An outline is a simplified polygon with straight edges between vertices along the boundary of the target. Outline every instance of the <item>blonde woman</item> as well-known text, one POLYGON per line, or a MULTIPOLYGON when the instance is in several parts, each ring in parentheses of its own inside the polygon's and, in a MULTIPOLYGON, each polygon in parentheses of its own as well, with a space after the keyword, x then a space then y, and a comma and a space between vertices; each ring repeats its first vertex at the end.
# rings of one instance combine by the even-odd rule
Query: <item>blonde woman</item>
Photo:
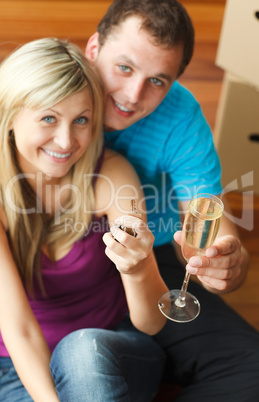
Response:
POLYGON ((111 151, 103 151, 102 126, 102 91, 94 72, 75 45, 51 37, 28 43, 17 50, 4 61, 0 68, 0 317, 0 400, 33 401, 149 401, 157 388, 163 371, 164 353, 150 336, 160 331, 165 322, 157 307, 157 300, 167 289, 159 274, 150 244, 153 236, 146 225, 144 200, 138 177, 126 160, 111 151), (127 215, 131 199, 135 200, 136 206, 142 213, 142 219, 127 215), (118 225, 134 227, 136 238, 121 230, 118 225))

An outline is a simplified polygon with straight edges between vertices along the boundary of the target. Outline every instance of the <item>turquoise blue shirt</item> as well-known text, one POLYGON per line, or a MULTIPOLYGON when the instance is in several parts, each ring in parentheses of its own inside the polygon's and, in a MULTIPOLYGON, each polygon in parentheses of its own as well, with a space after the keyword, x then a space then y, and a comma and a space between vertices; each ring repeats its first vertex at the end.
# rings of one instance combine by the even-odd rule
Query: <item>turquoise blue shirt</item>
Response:
POLYGON ((176 81, 165 98, 155 111, 123 131, 105 132, 105 138, 106 146, 113 149, 126 157, 135 168, 140 178, 146 199, 149 227, 155 236, 155 247, 172 241, 174 232, 181 229, 178 206, 178 201, 189 200, 195 193, 204 192, 219 194, 222 190, 220 181, 221 173, 219 159, 215 150, 211 130, 204 117, 198 103, 190 92, 176 81))

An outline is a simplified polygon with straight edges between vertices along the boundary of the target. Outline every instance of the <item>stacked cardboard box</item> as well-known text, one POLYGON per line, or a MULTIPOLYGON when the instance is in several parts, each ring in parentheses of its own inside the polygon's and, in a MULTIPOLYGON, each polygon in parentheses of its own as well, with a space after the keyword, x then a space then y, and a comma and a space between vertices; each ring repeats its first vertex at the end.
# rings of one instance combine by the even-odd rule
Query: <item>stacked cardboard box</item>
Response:
POLYGON ((228 186, 244 192, 246 187, 251 187, 255 193, 259 193, 259 0, 227 0, 216 60, 218 66, 225 70, 225 74, 215 127, 215 141, 222 165, 222 182, 224 187, 228 186))

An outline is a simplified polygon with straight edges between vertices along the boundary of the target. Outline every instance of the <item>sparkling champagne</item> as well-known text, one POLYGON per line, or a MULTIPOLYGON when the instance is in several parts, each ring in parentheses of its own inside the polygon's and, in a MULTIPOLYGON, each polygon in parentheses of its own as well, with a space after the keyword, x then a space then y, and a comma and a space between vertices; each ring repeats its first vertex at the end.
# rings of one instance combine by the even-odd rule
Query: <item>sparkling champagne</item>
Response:
POLYGON ((204 198, 196 198, 191 201, 184 221, 182 245, 182 253, 187 262, 192 256, 205 255, 206 249, 212 245, 218 232, 223 209, 221 205, 212 199, 204 198))

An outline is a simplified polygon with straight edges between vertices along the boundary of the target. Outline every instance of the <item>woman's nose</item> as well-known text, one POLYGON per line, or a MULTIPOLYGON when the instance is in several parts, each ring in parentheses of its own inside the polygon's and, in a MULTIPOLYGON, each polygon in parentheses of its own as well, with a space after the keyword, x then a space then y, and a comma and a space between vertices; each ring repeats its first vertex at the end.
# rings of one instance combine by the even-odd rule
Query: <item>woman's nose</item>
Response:
POLYGON ((67 125, 61 125, 57 130, 55 133, 54 142, 57 146, 58 145, 61 149, 68 150, 71 148, 72 142, 72 129, 67 125))

